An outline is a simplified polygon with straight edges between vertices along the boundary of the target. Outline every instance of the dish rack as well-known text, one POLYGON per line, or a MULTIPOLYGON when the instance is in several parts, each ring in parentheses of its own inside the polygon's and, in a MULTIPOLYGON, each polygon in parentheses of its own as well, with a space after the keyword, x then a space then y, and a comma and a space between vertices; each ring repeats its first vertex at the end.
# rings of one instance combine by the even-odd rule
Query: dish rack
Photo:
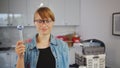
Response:
POLYGON ((95 39, 92 39, 88 40, 82 43, 84 45, 74 45, 75 51, 76 49, 75 54, 75 63, 79 65, 79 68, 105 68, 105 56, 106 58, 105 50, 105 46, 103 42, 95 39), (82 49, 78 51, 77 49, 82 49))

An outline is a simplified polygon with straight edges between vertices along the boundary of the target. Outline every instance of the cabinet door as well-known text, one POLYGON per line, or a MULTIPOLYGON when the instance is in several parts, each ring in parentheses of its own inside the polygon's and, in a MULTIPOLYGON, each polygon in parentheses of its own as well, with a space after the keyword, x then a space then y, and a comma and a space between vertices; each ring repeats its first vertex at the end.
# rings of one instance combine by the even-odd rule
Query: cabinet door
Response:
POLYGON ((65 24, 68 25, 78 25, 79 24, 80 16, 80 0, 65 0, 65 24))
POLYGON ((11 68, 16 68, 17 58, 17 53, 16 55, 15 51, 11 51, 10 55, 11 53, 11 68))
POLYGON ((0 0, 0 26, 7 26, 8 22, 8 0, 0 0))
POLYGON ((28 23, 26 23, 27 9, 27 4, 26 0, 9 0, 9 14, 10 24, 13 26, 21 25, 25 25, 28 23))
POLYGON ((0 52, 0 68, 11 68, 10 61, 10 57, 9 53, 4 52, 0 52))
POLYGON ((34 25, 33 18, 34 20, 34 15, 35 11, 39 8, 41 3, 43 3, 43 6, 48 6, 49 5, 49 1, 47 0, 27 0, 27 4, 28 4, 27 6, 28 10, 27 8, 28 12, 27 10, 28 15, 27 19, 28 23, 29 26, 33 26, 34 25))
POLYGON ((49 4, 50 8, 54 13, 55 17, 55 25, 64 25, 64 1, 66 0, 50 0, 49 4))

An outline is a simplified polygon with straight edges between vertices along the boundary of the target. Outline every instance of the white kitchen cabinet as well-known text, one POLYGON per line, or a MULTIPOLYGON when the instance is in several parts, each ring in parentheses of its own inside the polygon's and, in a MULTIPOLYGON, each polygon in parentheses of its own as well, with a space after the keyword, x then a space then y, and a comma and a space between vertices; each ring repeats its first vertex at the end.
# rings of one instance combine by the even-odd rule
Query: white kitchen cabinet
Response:
POLYGON ((65 0, 50 0, 49 5, 50 8, 53 12, 55 16, 55 25, 64 25, 64 14, 65 6, 64 8, 65 4, 64 5, 65 1, 64 3, 65 0))
POLYGON ((26 2, 27 4, 26 0, 0 0, 0 26, 13 26, 22 25, 26 25, 27 10, 27 7, 26 2))
POLYGON ((0 0, 0 26, 4 26, 2 25, 9 26, 15 26, 20 25, 29 26, 33 26, 34 25, 33 20, 34 13, 37 8, 39 8, 41 3, 44 3, 43 7, 44 6, 48 6, 49 5, 49 1, 47 0, 0 0))
POLYGON ((9 12, 8 7, 8 0, 0 0, 0 26, 7 26, 8 24, 8 10, 9 12))
POLYGON ((11 68, 16 68, 17 58, 17 53, 16 55, 15 51, 11 51, 10 53, 11 61, 11 68))
POLYGON ((50 8, 51 8, 54 13, 56 18, 55 25, 78 25, 80 20, 80 0, 51 0, 49 3, 50 8))
POLYGON ((11 68, 10 57, 9 53, 5 51, 6 52, 0 52, 0 68, 11 68))
POLYGON ((65 0, 65 8, 64 13, 65 11, 65 18, 64 16, 65 22, 64 20, 65 25, 79 25, 80 19, 80 0, 65 0))
POLYGON ((0 51, 0 68, 16 68, 17 56, 15 52, 13 51, 0 51))
POLYGON ((27 14, 28 12, 27 21, 29 26, 33 26, 34 24, 33 19, 34 21, 34 15, 35 11, 39 8, 41 3, 43 3, 43 6, 48 6, 49 4, 49 0, 27 0, 27 14))
POLYGON ((26 19, 27 17, 27 1, 25 0, 9 0, 9 24, 12 26, 23 25, 27 25, 26 19))

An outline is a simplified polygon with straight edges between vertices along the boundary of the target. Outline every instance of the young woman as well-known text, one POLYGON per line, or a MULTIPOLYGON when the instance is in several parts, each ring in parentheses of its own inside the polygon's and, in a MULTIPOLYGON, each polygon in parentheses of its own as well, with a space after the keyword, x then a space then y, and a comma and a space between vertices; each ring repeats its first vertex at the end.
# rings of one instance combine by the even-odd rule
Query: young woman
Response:
POLYGON ((69 68, 68 55, 69 54, 68 51, 69 51, 68 49, 68 45, 64 42, 62 40, 56 39, 52 34, 51 36, 51 32, 54 22, 55 22, 55 18, 53 12, 47 7, 39 7, 41 8, 37 9, 34 15, 34 23, 36 27, 38 33, 33 37, 31 42, 27 43, 22 42, 24 41, 19 41, 16 43, 16 47, 15 50, 18 56, 17 64, 16 68, 69 68))

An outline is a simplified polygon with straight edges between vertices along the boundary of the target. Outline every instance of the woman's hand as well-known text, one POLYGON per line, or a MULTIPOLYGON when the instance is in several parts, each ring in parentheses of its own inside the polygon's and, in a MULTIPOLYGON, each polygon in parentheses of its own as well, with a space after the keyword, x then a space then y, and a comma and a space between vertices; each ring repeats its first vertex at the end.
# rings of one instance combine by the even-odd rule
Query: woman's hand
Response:
POLYGON ((25 48, 24 42, 22 41, 17 41, 15 49, 16 54, 17 52, 18 57, 20 57, 24 56, 25 48))

